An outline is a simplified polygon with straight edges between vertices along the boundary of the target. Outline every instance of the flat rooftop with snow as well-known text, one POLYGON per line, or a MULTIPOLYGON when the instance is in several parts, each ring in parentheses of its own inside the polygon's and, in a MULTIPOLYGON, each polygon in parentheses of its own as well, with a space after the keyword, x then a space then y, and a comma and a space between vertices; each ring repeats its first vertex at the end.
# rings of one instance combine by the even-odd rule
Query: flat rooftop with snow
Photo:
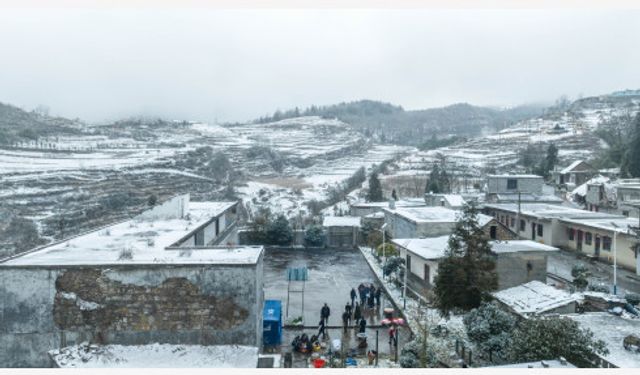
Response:
POLYGON ((134 219, 105 227, 0 262, 0 267, 21 266, 107 265, 142 264, 201 264, 205 263, 220 264, 255 264, 262 253, 262 246, 221 246, 218 240, 233 228, 235 221, 235 208, 238 202, 190 202, 188 196, 180 196, 141 214, 134 219))

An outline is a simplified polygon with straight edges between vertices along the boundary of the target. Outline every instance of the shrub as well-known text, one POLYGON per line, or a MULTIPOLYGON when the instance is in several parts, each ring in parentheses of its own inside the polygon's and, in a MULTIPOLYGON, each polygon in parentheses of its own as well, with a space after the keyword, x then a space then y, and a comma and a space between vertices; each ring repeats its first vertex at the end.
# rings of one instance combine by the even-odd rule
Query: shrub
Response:
POLYGON ((387 276, 395 272, 399 267, 405 263, 404 259, 397 256, 393 257, 389 258, 386 263, 383 267, 383 273, 386 277, 387 276))
POLYGON ((506 350, 509 346, 512 331, 515 327, 516 321, 512 315, 502 310, 493 303, 484 303, 479 307, 474 309, 464 316, 463 320, 469 339, 478 345, 479 348, 488 353, 491 352, 503 355, 506 350))
POLYGON ((319 226, 310 226, 305 232, 305 244, 308 246, 322 246, 324 243, 324 236, 322 228, 319 226))
POLYGON ((385 243, 384 246, 381 244, 377 247, 376 251, 376 255, 380 257, 381 256, 385 256, 389 257, 398 256, 399 252, 394 245, 389 243, 385 243))

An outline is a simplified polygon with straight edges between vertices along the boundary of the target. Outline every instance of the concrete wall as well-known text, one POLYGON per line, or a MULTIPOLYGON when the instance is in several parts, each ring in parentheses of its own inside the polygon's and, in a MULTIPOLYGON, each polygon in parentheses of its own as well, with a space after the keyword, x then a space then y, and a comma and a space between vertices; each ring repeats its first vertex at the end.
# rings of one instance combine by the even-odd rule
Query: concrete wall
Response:
POLYGON ((504 253, 497 255, 495 259, 496 263, 496 271, 498 275, 498 290, 502 290, 523 284, 535 280, 546 283, 547 273, 547 255, 543 252, 516 252, 514 253, 504 253))
POLYGON ((214 219, 208 224, 205 227, 193 232, 193 235, 187 238, 179 244, 180 247, 188 248, 196 246, 195 239, 195 233, 201 233, 204 237, 203 245, 208 246, 213 245, 219 234, 220 234, 229 226, 235 222, 237 215, 232 211, 236 211, 235 207, 232 207, 214 219), (216 219, 218 223, 218 228, 216 232, 216 219))
POLYGON ((382 207, 359 207, 351 206, 349 212, 350 210, 349 215, 351 216, 355 216, 362 217, 373 213, 382 211, 382 207))
POLYGON ((360 228, 352 226, 334 226, 325 228, 325 240, 326 244, 330 247, 343 248, 355 247, 359 242, 359 238, 360 228))
POLYGON ((391 238, 409 238, 432 237, 450 234, 455 227, 455 222, 424 222, 416 223, 394 213, 385 212, 385 221, 388 225, 386 230, 391 238))
POLYGON ((4 267, 0 269, 0 367, 46 367, 50 365, 47 354, 49 350, 86 341, 127 345, 159 343, 212 345, 223 344, 261 345, 263 293, 262 258, 257 265, 243 266, 198 265, 192 266, 155 265, 95 267, 4 267))
POLYGON ((495 177, 489 176, 487 179, 487 193, 491 194, 514 193, 518 191, 535 194, 542 194, 543 185, 543 181, 542 177, 532 178, 520 178, 503 176, 505 177, 495 177), (507 181, 511 179, 517 179, 517 189, 507 189, 507 181))
POLYGON ((165 202, 146 211, 136 217, 140 219, 151 220, 161 219, 182 218, 187 214, 189 205, 189 194, 186 194, 174 197, 165 202))

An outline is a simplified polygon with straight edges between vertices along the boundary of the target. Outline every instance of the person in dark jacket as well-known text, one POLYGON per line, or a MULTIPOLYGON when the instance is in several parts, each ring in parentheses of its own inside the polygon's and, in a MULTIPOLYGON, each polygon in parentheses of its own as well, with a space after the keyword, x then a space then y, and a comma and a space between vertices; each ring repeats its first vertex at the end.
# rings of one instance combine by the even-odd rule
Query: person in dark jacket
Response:
POLYGON ((356 296, 357 296, 355 289, 356 288, 352 288, 350 292, 351 304, 352 308, 354 305, 356 296))
POLYGON ((328 324, 328 319, 330 315, 330 309, 327 304, 326 302, 323 307, 321 309, 321 320, 323 320, 325 324, 328 324))
POLYGON ((389 344, 395 346, 397 346, 397 327, 394 325, 392 325, 389 330, 389 344))
POLYGON ((354 311, 354 323, 357 324, 358 324, 362 317, 362 313, 361 308, 359 303, 356 303, 354 311))
POLYGON ((366 319, 361 319, 359 325, 359 333, 364 333, 366 329, 366 319))
POLYGON ((381 287, 377 289, 376 290, 375 294, 376 306, 380 306, 381 293, 381 287))
POLYGON ((325 322, 324 319, 321 319, 319 323, 319 326, 318 337, 322 337, 323 340, 325 340, 327 335, 326 334, 325 322))
POLYGON ((342 317, 344 333, 345 334, 347 333, 347 329, 349 325, 350 318, 349 314, 345 311, 342 315, 342 317))
POLYGON ((368 308, 373 308, 375 303, 375 297, 373 292, 370 292, 368 295, 368 308))
POLYGON ((349 318, 351 319, 352 313, 352 304, 351 306, 348 302, 345 306, 345 311, 349 314, 349 318))

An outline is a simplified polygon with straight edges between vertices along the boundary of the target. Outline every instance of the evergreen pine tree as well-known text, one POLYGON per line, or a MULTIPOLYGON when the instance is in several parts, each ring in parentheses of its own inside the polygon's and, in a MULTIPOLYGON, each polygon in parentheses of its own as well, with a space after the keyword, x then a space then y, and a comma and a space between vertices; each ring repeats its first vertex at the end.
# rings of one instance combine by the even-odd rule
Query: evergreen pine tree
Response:
POLYGON ((393 189, 392 192, 392 197, 396 202, 398 199, 397 194, 395 189, 393 189))
POLYGON ((623 165, 626 173, 631 177, 640 177, 640 113, 638 113, 635 118, 635 122, 632 136, 628 146, 627 151, 624 156, 623 165))
POLYGON ((377 173, 373 172, 369 179, 369 190, 366 197, 368 202, 379 202, 384 201, 381 184, 378 177, 377 173))
POLYGON ((449 240, 446 256, 439 262, 437 275, 434 281, 435 285, 434 291, 436 298, 436 305, 443 316, 447 316, 454 309, 469 310, 478 307, 481 303, 489 298, 489 292, 496 290, 498 285, 498 278, 495 269, 496 265, 491 252, 491 248, 483 231, 478 223, 477 218, 479 212, 475 202, 464 205, 463 214, 456 224, 454 231, 449 240))
POLYGON ((427 184, 425 188, 425 193, 432 193, 436 194, 441 193, 440 180, 441 182, 440 173, 440 168, 438 164, 434 164, 428 178, 427 184))

